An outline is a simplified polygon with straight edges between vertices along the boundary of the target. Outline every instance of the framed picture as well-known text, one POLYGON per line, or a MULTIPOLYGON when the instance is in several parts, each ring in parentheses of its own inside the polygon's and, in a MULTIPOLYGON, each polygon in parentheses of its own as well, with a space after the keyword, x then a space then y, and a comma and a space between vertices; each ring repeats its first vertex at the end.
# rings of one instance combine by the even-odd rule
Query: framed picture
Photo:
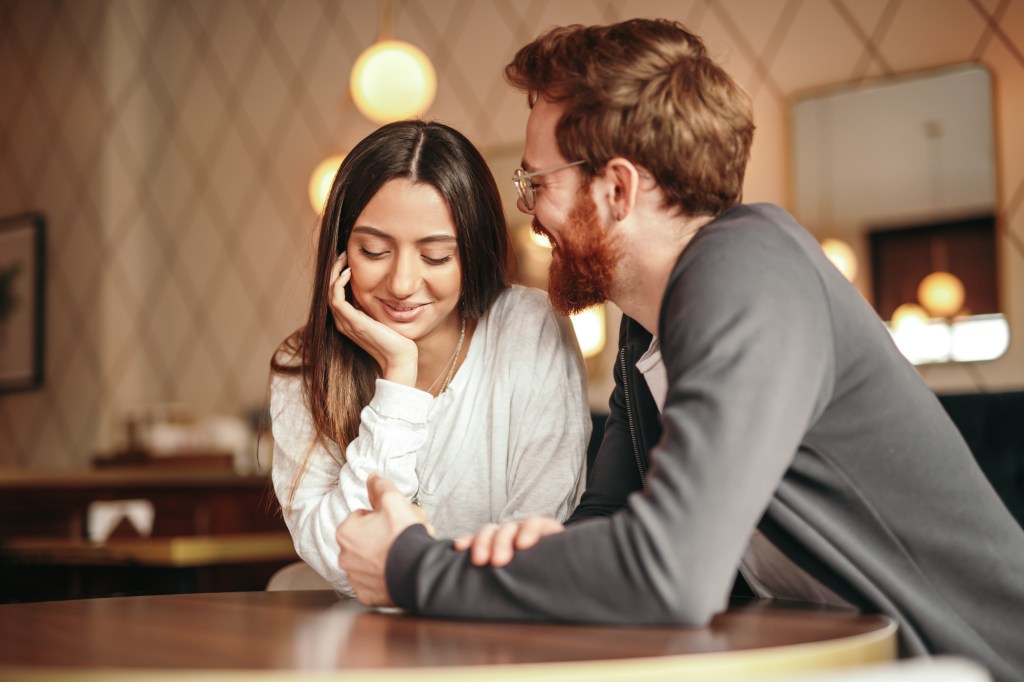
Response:
POLYGON ((44 314, 45 221, 41 214, 30 213, 0 219, 0 392, 28 390, 41 386, 43 380, 44 314))

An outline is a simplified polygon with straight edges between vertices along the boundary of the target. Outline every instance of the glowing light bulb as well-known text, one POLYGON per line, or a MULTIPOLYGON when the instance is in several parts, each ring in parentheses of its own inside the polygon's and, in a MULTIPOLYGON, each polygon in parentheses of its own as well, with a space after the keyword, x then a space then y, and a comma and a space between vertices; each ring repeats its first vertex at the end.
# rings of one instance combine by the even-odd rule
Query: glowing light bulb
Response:
POLYGON ((374 44, 360 55, 352 69, 350 80, 350 88, 353 100, 360 112, 372 121, 381 124, 421 115, 431 106, 436 92, 436 74, 428 57, 418 48, 406 42, 394 40, 386 40, 374 44))
POLYGON ((962 310, 965 296, 964 288, 962 282, 954 274, 939 271, 928 274, 919 284, 917 294, 920 302, 934 317, 952 317, 962 310))
POLYGON ((890 323, 894 330, 916 325, 925 325, 928 321, 928 315, 924 308, 917 304, 913 303, 905 303, 896 308, 892 315, 890 323))
POLYGON ((821 246, 826 256, 844 276, 849 281, 854 282, 857 272, 857 259, 854 250, 845 242, 841 240, 833 238, 827 238, 821 242, 821 246))
POLYGON ((309 199, 314 210, 318 215, 323 211, 332 185, 338 170, 345 157, 344 155, 332 155, 319 163, 314 169, 310 177, 308 189, 309 199))

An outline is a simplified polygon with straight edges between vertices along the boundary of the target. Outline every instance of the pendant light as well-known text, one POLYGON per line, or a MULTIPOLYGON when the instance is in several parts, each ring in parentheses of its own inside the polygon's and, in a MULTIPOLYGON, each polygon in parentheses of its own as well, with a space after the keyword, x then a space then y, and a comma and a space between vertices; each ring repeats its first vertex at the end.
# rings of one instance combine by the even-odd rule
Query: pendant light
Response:
POLYGON ((432 104, 436 91, 436 75, 432 64, 424 52, 412 44, 393 38, 394 13, 392 0, 378 0, 379 12, 378 41, 359 56, 353 67, 350 78, 350 90, 353 101, 360 112, 370 120, 380 124, 419 116, 425 113, 432 104))

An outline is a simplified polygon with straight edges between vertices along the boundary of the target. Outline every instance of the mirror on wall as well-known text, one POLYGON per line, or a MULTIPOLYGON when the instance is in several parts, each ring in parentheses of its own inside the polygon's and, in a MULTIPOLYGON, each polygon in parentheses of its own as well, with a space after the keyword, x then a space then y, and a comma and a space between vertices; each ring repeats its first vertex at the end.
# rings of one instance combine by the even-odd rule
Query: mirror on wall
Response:
POLYGON ((791 111, 793 212, 820 241, 826 252, 888 324, 898 346, 915 363, 988 360, 1004 354, 1009 342, 1008 326, 1000 308, 996 245, 996 174, 991 75, 983 66, 973 63, 802 94, 793 100, 791 111))

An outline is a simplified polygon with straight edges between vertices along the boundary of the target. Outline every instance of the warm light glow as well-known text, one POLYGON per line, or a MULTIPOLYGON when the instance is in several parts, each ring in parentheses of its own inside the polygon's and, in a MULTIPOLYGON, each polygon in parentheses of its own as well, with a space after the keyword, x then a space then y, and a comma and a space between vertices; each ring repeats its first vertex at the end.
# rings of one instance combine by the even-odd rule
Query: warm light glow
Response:
POLYGON ((601 352, 605 345, 606 336, 605 327, 605 310, 603 304, 586 309, 570 318, 584 358, 593 357, 601 352))
POLYGON ((538 233, 528 227, 530 240, 534 244, 548 250, 553 249, 550 241, 546 235, 538 233))
POLYGON ((361 54, 351 72, 350 88, 353 100, 359 110, 369 119, 380 124, 418 116, 426 112, 432 103, 436 92, 436 75, 430 60, 419 48, 402 41, 389 40, 376 43, 361 54))
POLYGON ((949 272, 933 272, 922 279, 917 292, 918 298, 921 303, 933 317, 952 317, 962 310, 964 299, 964 287, 959 278, 949 272))
POLYGON ((1009 326, 1003 314, 975 315, 967 319, 954 322, 952 326, 951 349, 951 359, 955 361, 975 361, 995 359, 1003 355, 1009 347, 1009 326))
POLYGON ((855 280, 857 273, 857 259, 854 251, 847 243, 841 240, 833 238, 827 238, 821 242, 821 246, 827 257, 844 276, 851 282, 855 280))
POLYGON ((896 308, 892 315, 891 322, 892 328, 897 331, 908 326, 918 326, 926 324, 929 318, 927 313, 921 306, 914 303, 905 303, 896 308))
POLYGON ((949 360, 950 335, 950 327, 941 321, 934 323, 930 321, 920 322, 916 319, 911 323, 905 322, 899 327, 892 330, 892 337, 898 349, 912 364, 919 364, 935 362, 944 362, 949 360))
POLYGON ((915 365, 942 362, 964 362, 992 360, 1002 356, 1009 347, 1009 327, 1004 314, 988 314, 960 318, 951 322, 947 319, 921 320, 915 317, 908 318, 911 322, 903 323, 899 326, 891 325, 890 332, 896 345, 904 356, 915 365))
POLYGON ((319 214, 323 211, 332 185, 340 165, 344 159, 345 155, 333 155, 323 160, 316 166, 311 175, 308 188, 310 202, 315 212, 319 214))

